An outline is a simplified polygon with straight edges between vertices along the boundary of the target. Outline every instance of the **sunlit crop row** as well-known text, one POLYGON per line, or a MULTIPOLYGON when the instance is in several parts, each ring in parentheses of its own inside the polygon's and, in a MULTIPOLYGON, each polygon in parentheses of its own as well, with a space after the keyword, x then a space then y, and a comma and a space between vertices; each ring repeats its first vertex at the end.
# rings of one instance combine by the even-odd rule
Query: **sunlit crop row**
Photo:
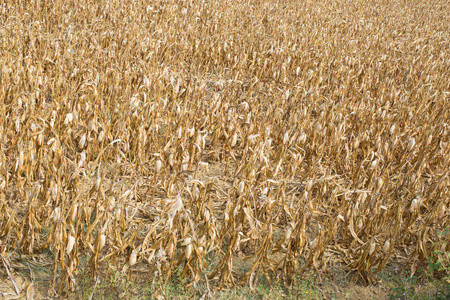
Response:
POLYGON ((217 1, 46 0, 42 1, 7 1, 0 6, 0 241, 10 255, 42 253, 47 248, 53 256, 53 287, 63 282, 74 284, 81 257, 87 257, 95 277, 102 262, 116 261, 129 276, 138 269, 167 278, 177 269, 193 284, 210 280, 220 285, 251 284, 257 274, 282 278, 289 284, 295 269, 312 268, 324 275, 330 268, 353 271, 369 282, 388 264, 396 261, 414 269, 437 249, 436 232, 449 226, 450 112, 450 5, 445 1, 282 1, 217 1))

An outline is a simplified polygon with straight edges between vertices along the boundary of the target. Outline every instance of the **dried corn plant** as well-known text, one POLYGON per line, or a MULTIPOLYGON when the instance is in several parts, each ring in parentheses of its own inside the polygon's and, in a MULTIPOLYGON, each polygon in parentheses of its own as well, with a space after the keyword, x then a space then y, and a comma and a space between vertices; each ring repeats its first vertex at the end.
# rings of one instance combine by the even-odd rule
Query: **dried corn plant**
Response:
POLYGON ((86 255, 95 277, 102 262, 116 260, 126 275, 143 269, 150 275, 170 275, 177 267, 194 284, 207 278, 221 285, 252 284, 256 274, 282 276, 288 284, 297 266, 323 272, 340 265, 369 281, 389 263, 400 262, 415 270, 417 263, 431 256, 438 231, 449 226, 450 112, 450 5, 444 1, 224 1, 105 1, 44 1, 3 1, 0 13, 0 242, 13 254, 33 254, 48 249, 53 255, 53 287, 61 283, 74 284, 81 257, 86 255), (247 262, 247 269, 237 268, 236 260, 247 262))

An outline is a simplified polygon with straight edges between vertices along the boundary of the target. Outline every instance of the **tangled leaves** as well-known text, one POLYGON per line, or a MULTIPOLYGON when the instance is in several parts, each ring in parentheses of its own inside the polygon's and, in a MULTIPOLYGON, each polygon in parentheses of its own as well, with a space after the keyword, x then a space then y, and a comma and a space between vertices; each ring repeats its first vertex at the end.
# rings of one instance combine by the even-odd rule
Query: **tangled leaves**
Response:
POLYGON ((449 142, 450 98, 449 5, 439 1, 350 1, 192 1, 53 1, 5 2, 0 8, 0 240, 12 251, 34 253, 49 249, 54 255, 54 284, 58 268, 62 271, 62 281, 72 282, 82 255, 88 255, 95 274, 101 262, 111 258, 123 258, 124 270, 131 272, 139 265, 151 274, 168 274, 181 265, 184 275, 195 283, 208 278, 224 284, 251 283, 255 273, 277 274, 289 281, 302 257, 306 267, 322 271, 340 264, 369 280, 392 260, 414 265, 430 256, 437 231, 449 226, 449 142), (234 261, 244 257, 251 265, 239 273, 234 261))

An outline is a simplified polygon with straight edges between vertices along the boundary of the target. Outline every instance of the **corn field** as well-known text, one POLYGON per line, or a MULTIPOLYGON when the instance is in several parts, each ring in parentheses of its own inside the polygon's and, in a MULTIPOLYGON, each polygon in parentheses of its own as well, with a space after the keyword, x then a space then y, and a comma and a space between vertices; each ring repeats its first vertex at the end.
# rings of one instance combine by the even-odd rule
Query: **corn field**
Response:
POLYGON ((294 273, 310 268, 323 275, 338 267, 370 282, 390 263, 400 263, 413 270, 436 250, 437 232, 450 226, 450 3, 436 0, 390 1, 192 0, 135 1, 129 0, 39 0, 23 1, 0 1, 0 241, 3 257, 52 253, 52 286, 75 285, 81 257, 87 257, 93 276, 98 276, 101 264, 114 260, 126 275, 145 271, 151 280, 159 275, 168 278, 178 269, 191 284, 210 281, 221 287, 253 285, 255 276, 279 277, 289 284, 294 273), (247 262, 248 269, 237 268, 237 260, 247 262))

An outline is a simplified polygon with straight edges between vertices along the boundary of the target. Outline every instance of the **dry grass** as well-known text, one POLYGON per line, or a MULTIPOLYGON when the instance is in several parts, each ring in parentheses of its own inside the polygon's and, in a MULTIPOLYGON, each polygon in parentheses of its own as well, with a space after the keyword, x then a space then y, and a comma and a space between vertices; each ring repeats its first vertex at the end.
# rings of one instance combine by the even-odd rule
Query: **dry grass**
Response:
POLYGON ((402 263, 413 270, 436 250, 437 232, 449 226, 450 104, 450 6, 447 1, 216 1, 45 0, 41 1, 9 1, 0 5, 0 239, 3 257, 10 260, 17 254, 36 255, 47 249, 54 254, 52 287, 57 290, 61 283, 74 284, 81 256, 87 255, 95 277, 102 261, 122 258, 121 274, 143 271, 168 277, 178 266, 183 268, 182 275, 195 285, 208 280, 223 286, 250 284, 260 274, 275 275, 289 283, 296 268, 311 268, 322 274, 339 265, 370 282, 390 262, 402 263), (246 259, 249 265, 245 270, 237 269, 234 261, 246 259))

